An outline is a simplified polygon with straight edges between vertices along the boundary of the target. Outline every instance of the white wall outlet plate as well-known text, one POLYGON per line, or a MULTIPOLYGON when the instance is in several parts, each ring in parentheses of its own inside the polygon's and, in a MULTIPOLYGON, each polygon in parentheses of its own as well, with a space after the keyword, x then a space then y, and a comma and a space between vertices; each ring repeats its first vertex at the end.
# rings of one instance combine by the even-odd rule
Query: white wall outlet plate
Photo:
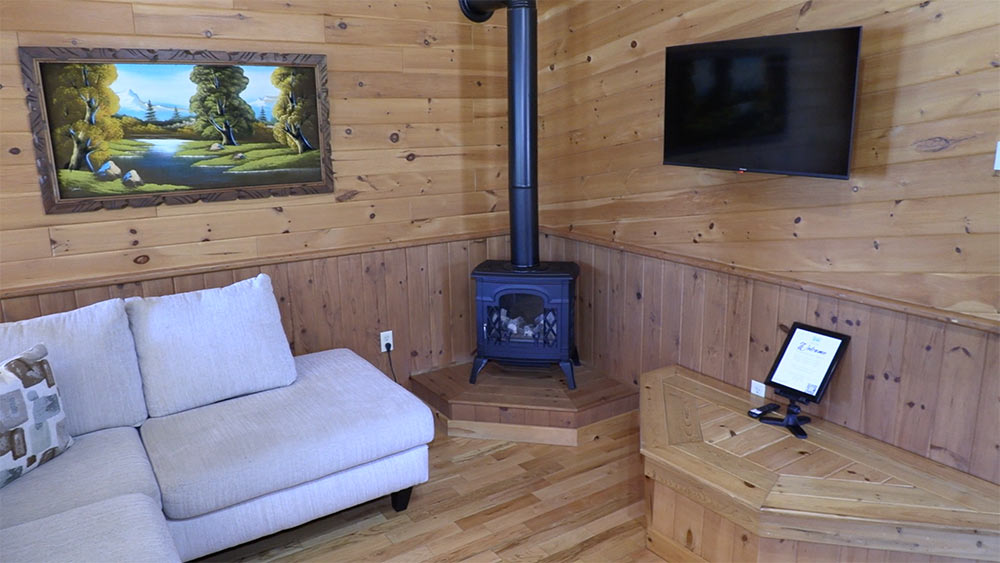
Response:
POLYGON ((387 350, 386 346, 388 345, 390 349, 394 349, 393 339, 393 335, 391 330, 389 331, 382 331, 380 334, 380 352, 386 352, 387 350))
POLYGON ((751 380, 750 390, 751 394, 756 395, 762 397, 766 397, 766 388, 764 383, 755 380, 751 380))

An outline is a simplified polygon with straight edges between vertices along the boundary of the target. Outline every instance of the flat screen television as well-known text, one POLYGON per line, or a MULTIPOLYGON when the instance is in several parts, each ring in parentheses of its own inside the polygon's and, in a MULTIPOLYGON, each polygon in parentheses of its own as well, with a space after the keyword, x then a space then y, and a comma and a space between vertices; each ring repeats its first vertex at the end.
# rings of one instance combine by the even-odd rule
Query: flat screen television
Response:
POLYGON ((666 47, 666 61, 663 164, 842 179, 848 179, 851 158, 857 87, 861 26, 826 30, 666 47))

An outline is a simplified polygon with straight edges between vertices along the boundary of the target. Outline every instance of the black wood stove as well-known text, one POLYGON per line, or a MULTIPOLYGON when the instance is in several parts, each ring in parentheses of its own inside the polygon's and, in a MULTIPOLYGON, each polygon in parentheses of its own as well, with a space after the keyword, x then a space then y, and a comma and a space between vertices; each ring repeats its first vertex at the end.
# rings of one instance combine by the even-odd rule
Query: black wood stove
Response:
POLYGON ((488 260, 478 265, 471 274, 476 283, 477 351, 469 381, 475 383, 478 374, 489 360, 516 365, 546 365, 557 362, 565 374, 569 389, 576 389, 573 366, 579 364, 574 337, 574 310, 575 281, 579 274, 579 267, 573 262, 540 262, 538 258, 537 134, 537 14, 535 0, 458 0, 462 11, 472 21, 485 23, 496 9, 507 8, 508 26, 508 162, 511 245, 511 262, 488 260))
POLYGON ((473 270, 472 275, 476 282, 477 354, 473 364, 470 382, 475 383, 477 375, 490 359, 513 365, 543 365, 558 363, 565 375, 569 389, 576 389, 573 366, 579 364, 574 335, 574 319, 575 281, 579 273, 577 264, 570 262, 546 262, 527 272, 516 270, 510 262, 487 260, 473 270))

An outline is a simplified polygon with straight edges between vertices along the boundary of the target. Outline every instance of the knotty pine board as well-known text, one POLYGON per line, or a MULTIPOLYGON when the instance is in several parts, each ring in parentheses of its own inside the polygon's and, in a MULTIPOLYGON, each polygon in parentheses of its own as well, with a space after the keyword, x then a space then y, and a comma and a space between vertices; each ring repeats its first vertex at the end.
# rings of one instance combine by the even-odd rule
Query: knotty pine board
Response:
POLYGON ((972 560, 886 551, 886 550, 823 544, 810 542, 760 537, 733 523, 728 519, 664 485, 647 478, 647 494, 651 494, 647 511, 647 525, 651 533, 646 546, 658 553, 687 561, 771 561, 808 563, 818 561, 887 561, 892 560, 950 562, 958 563, 972 560))
POLYGON ((543 65, 540 75, 540 176, 547 188, 542 195, 542 225, 602 240, 767 272, 995 322, 1000 318, 1000 214, 1000 182, 992 176, 992 158, 1000 116, 996 36, 1000 29, 1000 5, 987 1, 921 3, 913 0, 895 0, 869 3, 777 2, 749 4, 727 0, 710 3, 648 0, 626 3, 583 4, 567 1, 550 3, 542 10, 550 37, 539 39, 543 65), (729 172, 660 165, 662 146, 663 49, 669 45, 843 26, 863 25, 861 76, 852 178, 848 182, 758 174, 737 177, 729 172))
MULTIPOLYGON (((394 338, 393 364, 402 382, 411 374, 470 360, 475 347, 474 318, 469 274, 474 266, 489 257, 486 238, 316 259, 284 262, 262 266, 149 279, 142 281, 0 299, 4 322, 8 322, 70 310, 111 298, 164 295, 227 285, 263 273, 270 275, 290 348, 297 355, 339 347, 349 347, 388 373, 388 357, 379 350, 379 332, 392 329, 394 338)), ((493 246, 498 249, 508 241, 496 236, 493 246)))
MULTIPOLYGON (((995 428, 997 407, 997 333, 962 326, 783 285, 636 254, 569 238, 557 248, 581 266, 577 315, 578 345, 589 364, 622 382, 632 383, 633 375, 674 363, 748 390, 751 378, 763 381, 791 324, 797 320, 853 335, 852 343, 822 403, 804 409, 861 433, 995 482, 1000 462, 996 434, 983 428, 995 428), (610 292, 617 279, 631 279, 627 291, 610 292), (628 338, 616 339, 609 327, 622 327, 628 338), (640 278, 644 282, 638 299, 634 287, 640 278), (620 273, 614 274, 609 264, 619 264, 620 273)), ((549 252, 552 244, 540 244, 542 260, 562 259, 549 252)), ((562 238, 545 234, 543 240, 562 238)))
POLYGON ((214 0, 209 2, 128 1, 6 0, 0 18, 0 149, 0 271, 0 292, 6 296, 189 274, 248 265, 252 267, 328 255, 344 255, 377 247, 386 250, 430 240, 460 240, 500 232, 506 225, 506 176, 496 172, 506 164, 506 21, 497 17, 486 26, 469 23, 452 0, 425 0, 404 3, 300 2, 214 0), (329 70, 335 192, 331 194, 246 201, 53 215, 42 212, 16 48, 28 45, 316 53, 326 55, 329 70), (116 21, 114 35, 99 23, 116 21), (82 17, 59 18, 52 15, 73 12, 82 17))
MULTIPOLYGON (((355 0, 298 0, 294 2, 283 0, 232 0, 233 7, 240 9, 249 9, 294 13, 319 14, 425 21, 432 22, 462 23, 467 21, 461 13, 456 13, 452 0, 415 0, 408 2, 359 2, 355 0)), ((491 20, 490 24, 503 23, 499 20, 491 20)), ((231 0, 225 0, 227 4, 231 0)))
MULTIPOLYGON (((687 516, 702 508, 716 511, 753 534, 787 539, 993 560, 997 556, 996 519, 996 486, 818 419, 807 441, 802 441, 777 428, 756 424, 742 413, 752 404, 743 390, 675 366, 644 373, 641 392, 644 409, 640 417, 642 452, 646 459, 645 475, 698 503, 690 508, 688 498, 676 498, 676 509, 687 516)), ((655 507, 648 525, 665 537, 674 536, 685 548, 699 553, 700 518, 680 522, 680 533, 671 534, 670 521, 658 522, 655 507)), ((752 553, 735 560, 755 560, 752 553)), ((703 530, 707 538, 717 529, 703 530)))
MULTIPOLYGON (((503 142, 503 18, 481 27, 467 23, 450 0, 399 3, 242 0, 200 3, 189 23, 177 17, 177 2, 90 2, 87 13, 102 21, 130 14, 122 34, 97 33, 87 20, 50 18, 69 5, 63 0, 5 1, 0 34, 0 115, 5 152, 0 167, 0 269, 15 272, 1 290, 20 289, 25 296, 3 300, 5 316, 17 318, 125 293, 159 294, 191 288, 232 261, 257 260, 274 278, 287 331, 307 330, 296 351, 335 342, 341 332, 340 321, 311 321, 291 307, 293 298, 341 303, 331 289, 312 289, 288 269, 297 256, 309 257, 332 287, 340 258, 311 257, 314 253, 345 254, 383 243, 385 297, 389 316, 408 310, 406 249, 396 247, 438 235, 464 245, 462 235, 505 226, 505 151, 493 141, 503 142), (352 174, 338 175, 333 195, 46 216, 41 211, 29 147, 20 146, 29 133, 14 56, 17 45, 167 48, 316 52, 328 55, 333 102, 372 121, 335 121, 333 149, 352 174), (408 34, 387 44, 335 43, 328 22, 353 19, 368 25, 381 18, 408 34), (298 217, 305 232, 247 234, 261 225, 245 220, 276 207, 298 217), (176 242, 200 221, 232 226, 223 240, 176 242), (451 46, 423 45, 420 21, 430 30, 453 25, 443 42, 467 41, 453 57, 451 46), (284 33, 296 16, 322 22, 323 39, 284 33), (81 254, 67 257, 43 254, 51 239, 74 241, 81 254), (87 282, 103 275, 140 282, 89 288, 87 282), (141 30, 159 12, 170 25, 149 34, 141 30), (132 249, 134 220, 151 236, 132 249), (381 109, 413 121, 386 122, 376 110, 381 109), (37 297, 54 280, 72 287, 37 297), (247 12, 245 28, 236 17, 215 25, 223 16, 247 12), (137 268, 134 257, 151 256, 148 268, 137 268), (359 202, 380 205, 366 215, 359 202), (260 21, 277 14, 273 28, 260 21)), ((997 120, 995 46, 997 9, 990 2, 919 3, 913 0, 876 3, 792 2, 734 8, 732 3, 630 1, 609 3, 554 1, 540 5, 540 35, 542 224, 559 230, 591 223, 598 238, 676 237, 683 225, 734 224, 750 220, 789 225, 758 242, 759 228, 752 229, 750 242, 713 255, 723 262, 753 259, 757 245, 801 239, 841 241, 870 250, 887 235, 896 237, 902 256, 918 254, 914 270, 872 258, 864 272, 827 269, 796 272, 790 277, 942 310, 989 317, 998 308, 996 272, 962 271, 975 259, 939 256, 948 236, 986 235, 985 254, 999 229, 984 213, 997 195, 997 182, 981 173, 993 162, 979 128, 997 120), (669 44, 853 24, 865 25, 858 130, 868 152, 849 182, 764 175, 733 176, 727 172, 660 166, 659 103, 631 111, 621 107, 632 90, 653 98, 662 90, 662 51, 669 44), (937 252, 906 247, 911 235, 937 237, 937 252), (611 131, 618 135, 609 147, 601 137, 611 131), (648 233, 629 222, 648 224, 648 233)), ((706 269, 655 258, 642 258, 643 294, 661 271, 661 299, 630 299, 628 310, 656 308, 664 328, 631 342, 632 324, 621 318, 629 283, 638 283, 636 260, 611 258, 618 250, 567 240, 557 251, 580 263, 578 338, 583 359, 632 371, 678 361, 695 370, 702 365, 706 269)), ((852 361, 851 380, 864 379, 865 394, 852 390, 823 408, 871 435, 892 441, 898 432, 903 341, 912 316, 871 305, 867 354, 852 361)), ((747 289, 750 308, 748 326, 725 330, 734 338, 756 338, 742 359, 742 342, 715 376, 731 382, 743 361, 757 371, 769 367, 768 355, 783 335, 772 318, 807 306, 807 292, 754 279, 747 289)), ((973 438, 970 464, 976 474, 998 476, 994 437, 973 438)), ((470 247, 469 264, 507 253, 502 237, 470 247)), ((995 419, 996 403, 986 392, 975 409, 981 420, 995 419)), ((965 453, 940 450, 932 437, 909 438, 945 458, 964 458, 965 453)), ((987 337, 983 373, 996 369, 996 336, 987 337)), ((705 250, 684 238, 672 250, 698 259, 705 250)), ((952 443, 954 431, 937 416, 929 430, 952 443)), ((397 348, 411 351, 407 331, 394 330, 397 348)), ((968 397, 949 396, 935 405, 968 403, 968 397)), ((379 291, 361 299, 379 310, 379 291)), ((965 366, 988 388, 996 383, 965 366)), ((464 277, 449 270, 452 286, 464 277)), ((978 367, 979 357, 958 363, 978 367)), ((718 365, 716 349, 707 364, 718 365)), ((453 339, 452 356, 462 357, 453 339)))
MULTIPOLYGON (((545 3, 540 8, 541 148, 543 157, 541 201, 559 204, 543 210, 543 224, 564 228, 584 221, 576 202, 594 209, 590 217, 619 219, 595 235, 656 248, 651 236, 679 240, 666 250, 723 261, 749 260, 768 253, 755 245, 693 247, 680 223, 656 223, 667 212, 683 222, 689 214, 728 224, 730 237, 741 232, 739 220, 779 225, 798 207, 822 206, 795 229, 750 232, 754 244, 759 236, 810 238, 814 243, 793 246, 801 253, 817 253, 838 241, 860 223, 872 231, 850 249, 855 254, 896 232, 933 236, 951 232, 996 235, 996 222, 982 216, 996 197, 996 183, 983 183, 976 171, 987 165, 985 126, 996 120, 995 53, 989 39, 996 30, 997 9, 987 2, 919 3, 896 0, 875 5, 785 2, 754 6, 696 2, 545 3), (727 173, 658 166, 662 52, 663 45, 856 23, 867 27, 863 50, 864 83, 859 104, 859 159, 850 185, 831 187, 831 181, 762 176, 734 181, 727 173), (877 220, 882 205, 902 206, 889 222, 877 220), (876 204, 839 213, 843 202, 876 204), (938 221, 925 221, 937 209, 944 210, 938 221), (696 211, 676 204, 689 199, 696 211)), ((369 199, 387 200, 402 215, 407 208, 468 215, 468 198, 426 199, 432 195, 464 195, 487 186, 497 191, 477 200, 475 214, 504 210, 503 167, 504 153, 488 149, 503 140, 503 62, 504 27, 500 18, 484 26, 468 24, 446 0, 382 6, 343 2, 220 1, 190 12, 190 22, 177 15, 187 8, 150 2, 90 3, 100 14, 131 13, 134 33, 114 36, 75 29, 76 23, 53 21, 37 12, 65 6, 57 0, 35 3, 5 2, 4 54, 20 44, 217 48, 257 50, 304 49, 329 55, 334 107, 339 103, 352 122, 335 126, 334 154, 342 164, 336 197, 283 202, 278 207, 326 205, 369 199), (289 37, 285 30, 301 18, 311 29, 322 20, 322 42, 309 33, 289 37), (159 16, 165 24, 152 35, 143 30, 159 16), (461 157, 450 156, 457 143, 467 143, 461 157)), ((792 276, 943 310, 997 318, 996 272, 966 272, 969 263, 991 268, 975 256, 997 254, 989 236, 969 250, 939 238, 933 251, 909 250, 889 239, 887 251, 867 261, 808 262, 792 276), (956 246, 973 255, 952 258, 936 271, 924 271, 956 246)), ((45 259, 46 227, 147 217, 169 218, 231 213, 270 206, 272 202, 245 202, 52 218, 41 213, 27 150, 14 157, 5 151, 0 173, 4 179, 1 229, 24 231, 1 237, 0 262, 45 259)), ((258 243, 268 256, 307 254, 386 241, 373 228, 353 236, 328 236, 322 227, 343 224, 319 211, 315 235, 269 234, 258 243)), ((59 284, 96 275, 67 260, 47 268, 35 262, 14 268, 15 278, 29 269, 45 272, 42 280, 5 280, 4 289, 45 285, 44 277, 55 274, 59 284)), ((27 138, 14 88, 3 89, 5 141, 27 138)), ((415 222, 423 213, 392 225, 392 240, 403 241, 427 238, 415 222)), ((150 273, 121 261, 104 265, 122 278, 150 273)), ((438 227, 465 233, 484 228, 482 222, 459 220, 438 227)), ((150 269, 185 268, 183 260, 156 260, 150 269)), ((743 264, 774 272, 773 261, 743 264)), ((246 254, 229 252, 220 261, 246 260, 246 254)), ((151 249, 150 258, 175 253, 151 249)), ((255 238, 252 231, 231 236, 255 238)), ((122 236, 115 246, 132 244, 122 236)), ((190 268, 205 268, 196 258, 190 268)))
MULTIPOLYGON (((635 374, 675 363, 743 388, 765 377, 792 321, 804 321, 851 334, 854 338, 822 404, 805 409, 861 433, 995 482, 1000 481, 1000 453, 994 428, 1000 407, 997 391, 998 334, 796 288, 551 235, 542 235, 539 246, 542 260, 574 260, 582 270, 577 284, 576 337, 583 362, 623 383, 633 386, 635 374)), ((113 297, 160 295, 220 286, 264 272, 271 276, 288 341, 296 354, 348 346, 387 372, 389 359, 378 350, 378 332, 392 329, 395 341, 394 366, 399 377, 470 360, 475 345, 472 268, 485 259, 505 259, 509 253, 509 237, 497 236, 228 270, 147 279, 142 281, 0 299, 5 322, 63 311, 113 297)))

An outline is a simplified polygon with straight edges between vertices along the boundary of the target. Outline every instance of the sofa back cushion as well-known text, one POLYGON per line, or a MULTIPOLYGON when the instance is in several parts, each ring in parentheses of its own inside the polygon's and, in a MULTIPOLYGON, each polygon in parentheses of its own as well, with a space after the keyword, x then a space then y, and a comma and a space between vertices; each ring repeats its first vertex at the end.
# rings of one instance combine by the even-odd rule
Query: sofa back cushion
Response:
POLYGON ((117 426, 139 426, 147 417, 135 347, 122 299, 112 299, 74 310, 21 321, 0 324, 0 357, 9 358, 38 343, 45 343, 48 353, 47 359, 57 372, 59 390, 66 416, 66 431, 74 436, 117 426))
POLYGON ((147 408, 150 416, 160 417, 234 397, 291 384, 296 378, 295 366, 283 328, 269 276, 262 275, 224 287, 158 297, 126 299, 126 308, 135 342, 147 408))

